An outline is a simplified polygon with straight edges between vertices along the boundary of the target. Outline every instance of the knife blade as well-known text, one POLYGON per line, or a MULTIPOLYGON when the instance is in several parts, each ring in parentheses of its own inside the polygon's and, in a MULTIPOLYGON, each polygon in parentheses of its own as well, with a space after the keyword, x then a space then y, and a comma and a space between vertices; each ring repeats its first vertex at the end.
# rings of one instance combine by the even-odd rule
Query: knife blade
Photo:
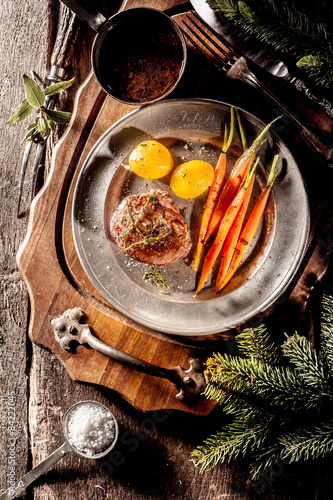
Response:
POLYGON ((224 17, 222 12, 215 12, 209 5, 206 0, 190 0, 193 7, 200 16, 218 35, 222 35, 233 47, 239 54, 244 56, 253 63, 274 76, 292 84, 296 89, 304 94, 309 99, 317 104, 333 120, 333 110, 332 103, 325 97, 321 97, 316 95, 310 90, 305 82, 291 74, 286 64, 272 51, 253 37, 252 37, 243 32, 242 37, 236 35, 235 31, 228 21, 224 17))

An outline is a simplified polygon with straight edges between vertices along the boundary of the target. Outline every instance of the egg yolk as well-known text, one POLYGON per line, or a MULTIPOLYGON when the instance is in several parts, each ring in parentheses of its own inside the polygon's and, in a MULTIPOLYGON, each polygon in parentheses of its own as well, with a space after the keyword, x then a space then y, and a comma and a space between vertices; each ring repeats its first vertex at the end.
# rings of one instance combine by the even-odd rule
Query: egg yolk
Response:
POLYGON ((177 166, 171 175, 170 186, 175 195, 181 198, 186 199, 195 198, 207 190, 213 182, 214 176, 214 168, 207 162, 199 160, 193 160, 177 166))
POLYGON ((173 168, 174 164, 172 156, 168 149, 160 143, 154 140, 146 140, 148 141, 141 142, 132 152, 129 157, 129 165, 132 171, 139 176, 146 179, 158 179, 167 175, 173 168))

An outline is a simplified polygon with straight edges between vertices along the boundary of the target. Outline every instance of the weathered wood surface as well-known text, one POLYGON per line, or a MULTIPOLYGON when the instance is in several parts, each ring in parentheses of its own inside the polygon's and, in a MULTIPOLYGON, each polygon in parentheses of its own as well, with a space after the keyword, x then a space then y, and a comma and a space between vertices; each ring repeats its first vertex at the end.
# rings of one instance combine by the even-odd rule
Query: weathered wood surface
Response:
MULTIPOLYGON (((107 498, 149 500, 170 498, 192 500, 266 498, 277 500, 291 498, 332 498, 331 459, 323 460, 313 463, 277 468, 273 477, 257 490, 250 482, 247 468, 241 465, 217 468, 205 476, 200 476, 189 460, 192 448, 221 424, 221 417, 217 411, 208 417, 202 418, 176 412, 140 413, 106 389, 77 384, 70 379, 55 355, 30 344, 27 339, 27 319, 28 307, 25 287, 15 267, 15 255, 26 231, 27 218, 16 220, 17 187, 22 151, 18 146, 24 126, 3 127, 1 147, 2 157, 1 204, 1 287, 2 291, 1 326, 4 342, 0 347, 2 404, 0 445, 1 451, 0 485, 2 490, 7 487, 6 470, 7 408, 7 390, 16 390, 16 425, 18 440, 16 447, 16 472, 18 477, 62 443, 61 419, 66 408, 76 401, 84 399, 96 399, 108 405, 118 418, 121 428, 121 439, 117 448, 120 454, 113 457, 113 464, 100 464, 104 470, 99 473, 95 463, 70 455, 53 467, 25 497, 30 499, 91 498, 107 498)), ((47 30, 46 1, 30 0, 22 4, 8 0, 1 0, 1 48, 0 55, 6 77, 1 87, 2 107, 6 117, 24 95, 19 77, 33 68, 42 75, 45 63, 47 30)), ((206 79, 212 79, 212 90, 206 95, 199 83, 194 84, 193 95, 217 98, 240 105, 264 119, 270 118, 271 110, 268 105, 262 106, 254 92, 243 87, 236 82, 227 82, 202 62, 200 71, 206 70, 206 79)), ((332 291, 330 273, 321 285, 303 316, 318 321, 318 303, 321 290, 332 291)), ((82 49, 73 64, 78 85, 88 73, 88 57, 82 49)), ((318 240, 320 263, 332 252, 331 234, 329 229, 323 240, 318 240)), ((295 149, 296 158, 304 165, 313 168, 315 161, 304 151, 295 149)), ((83 28, 80 38, 81 46, 89 49, 92 37, 90 32, 83 28)), ((288 130, 281 134, 289 146, 293 147, 293 137, 288 130)), ((60 104, 66 110, 73 98, 69 92, 60 104)), ((331 125, 318 113, 317 118, 329 131, 331 125)), ((293 103, 295 96, 291 93, 285 97, 293 103)))
MULTIPOLYGON (((1 138, 0 145, 1 159, 0 190, 1 194, 0 229, 0 257, 1 261, 0 278, 1 296, 0 315, 0 327, 3 342, 0 346, 0 386, 1 402, 0 425, 1 430, 0 447, 0 478, 1 490, 7 488, 7 475, 10 471, 8 461, 11 457, 9 451, 15 452, 15 472, 18 477, 27 471, 31 463, 29 440, 29 377, 31 358, 31 343, 27 342, 26 333, 28 318, 28 299, 26 289, 15 263, 15 256, 27 228, 27 218, 17 219, 16 214, 17 191, 22 151, 22 146, 18 145, 25 132, 25 125, 4 126, 4 122, 10 115, 12 111, 24 98, 24 91, 22 83, 22 74, 34 69, 38 74, 43 74, 47 49, 48 21, 48 3, 43 0, 29 0, 21 4, 10 0, 0 2, 0 38, 1 78, 0 96, 1 100, 1 138), (13 443, 9 429, 13 415, 15 419, 15 449, 7 447, 13 443), (36 29, 31 28, 36 19, 36 29), (9 396, 13 391, 14 397, 9 396)), ((30 174, 27 179, 27 185, 31 179, 30 174)))

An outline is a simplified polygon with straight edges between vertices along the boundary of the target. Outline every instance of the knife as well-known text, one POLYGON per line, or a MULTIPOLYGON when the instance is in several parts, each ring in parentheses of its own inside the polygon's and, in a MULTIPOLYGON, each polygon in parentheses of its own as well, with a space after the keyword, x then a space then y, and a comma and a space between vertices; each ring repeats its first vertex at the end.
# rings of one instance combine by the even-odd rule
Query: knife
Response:
POLYGON ((190 0, 193 7, 200 16, 217 34, 221 35, 241 54, 261 68, 274 76, 294 85, 297 90, 302 92, 309 99, 319 105, 328 116, 333 120, 333 108, 331 103, 326 97, 319 97, 312 93, 305 82, 291 74, 285 63, 276 56, 276 54, 270 51, 261 43, 252 37, 244 33, 242 37, 236 36, 234 30, 230 29, 230 24, 225 19, 222 12, 215 12, 209 5, 206 0, 190 0))
MULTIPOLYGON (((73 54, 74 45, 78 35, 80 23, 77 17, 72 11, 62 4, 61 5, 56 38, 51 57, 51 67, 47 79, 51 84, 62 81, 65 77, 66 69, 69 65, 73 54)), ((42 142, 38 143, 33 166, 31 186, 31 202, 34 196, 36 188, 36 181, 38 169, 46 144, 46 139, 42 142)), ((19 190, 17 213, 17 217, 20 217, 20 206, 22 195, 24 179, 33 142, 30 142, 26 145, 22 163, 19 190)), ((45 102, 44 106, 53 109, 55 104, 56 96, 46 96, 45 102)))

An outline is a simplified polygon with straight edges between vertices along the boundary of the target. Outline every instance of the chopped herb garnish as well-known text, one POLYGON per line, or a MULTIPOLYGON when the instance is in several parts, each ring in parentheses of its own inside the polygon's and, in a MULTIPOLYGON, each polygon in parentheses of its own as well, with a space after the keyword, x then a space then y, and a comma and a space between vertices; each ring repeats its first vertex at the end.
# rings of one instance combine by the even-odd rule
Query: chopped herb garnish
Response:
MULTIPOLYGON (((172 229, 169 227, 160 227, 158 220, 154 221, 151 226, 149 234, 144 234, 141 230, 138 225, 141 220, 141 215, 147 211, 148 205, 150 203, 156 203, 158 200, 158 196, 154 194, 148 197, 147 201, 140 211, 138 216, 135 220, 130 212, 130 207, 128 201, 126 203, 126 210, 128 214, 131 224, 121 237, 123 239, 127 238, 132 232, 137 232, 143 238, 122 249, 120 253, 126 252, 132 248, 136 246, 147 246, 152 243, 156 242, 163 246, 164 240, 168 235, 172 234, 172 229)), ((152 204, 152 210, 155 211, 156 207, 152 204)))
POLYGON ((171 287, 171 284, 162 276, 158 270, 155 265, 150 265, 144 274, 144 279, 150 281, 154 284, 164 293, 166 293, 166 289, 171 287))

